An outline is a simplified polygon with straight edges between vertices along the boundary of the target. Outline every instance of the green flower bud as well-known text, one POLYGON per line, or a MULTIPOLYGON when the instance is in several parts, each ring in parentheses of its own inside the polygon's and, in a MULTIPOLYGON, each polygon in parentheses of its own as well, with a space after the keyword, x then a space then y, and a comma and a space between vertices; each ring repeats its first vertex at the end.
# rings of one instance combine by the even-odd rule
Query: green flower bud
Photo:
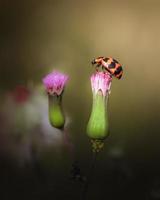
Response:
POLYGON ((109 132, 108 114, 107 109, 108 97, 110 89, 112 79, 110 75, 107 73, 101 72, 97 72, 91 76, 91 83, 93 95, 93 100, 92 109, 87 127, 87 134, 91 139, 93 151, 98 152, 102 147, 103 149, 103 142, 105 138, 106 138, 109 132))
POLYGON ((108 134, 109 129, 108 118, 107 108, 106 103, 107 105, 106 99, 103 95, 101 91, 98 91, 97 96, 96 94, 93 98, 93 102, 92 109, 89 121, 87 127, 87 133, 90 138, 95 139, 105 139, 108 134))
POLYGON ((63 128, 65 123, 65 119, 62 109, 62 98, 61 94, 60 96, 54 95, 56 96, 48 95, 49 107, 49 120, 51 125, 56 128, 63 128))

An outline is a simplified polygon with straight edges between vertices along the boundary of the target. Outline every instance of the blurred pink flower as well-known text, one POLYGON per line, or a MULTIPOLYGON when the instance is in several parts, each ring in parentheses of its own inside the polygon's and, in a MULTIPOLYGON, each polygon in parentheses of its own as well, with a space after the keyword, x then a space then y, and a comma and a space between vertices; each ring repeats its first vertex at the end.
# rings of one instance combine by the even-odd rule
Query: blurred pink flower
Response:
POLYGON ((68 76, 57 71, 53 71, 53 72, 49 74, 43 78, 43 83, 47 91, 50 95, 54 95, 54 94, 58 95, 62 95, 61 94, 63 91, 65 86, 68 79, 68 76))
POLYGON ((11 98, 16 102, 14 103, 21 104, 26 103, 29 99, 31 95, 31 91, 26 87, 22 85, 17 85, 19 86, 16 86, 13 90, 9 92, 10 98, 11 98))
POLYGON ((106 96, 107 92, 109 92, 112 80, 112 77, 107 73, 101 72, 97 72, 91 76, 91 85, 93 94, 95 95, 100 91, 102 92, 103 96, 106 96))
MULTIPOLYGON (((51 126, 48 120, 48 101, 46 97, 43 92, 42 88, 38 86, 29 89, 28 87, 22 86, 17 86, 14 90, 4 93, 4 101, 1 102, 0 117, 1 128, 0 131, 0 155, 5 155, 8 157, 14 158, 15 164, 18 164, 19 166, 23 166, 27 163, 31 163, 34 159, 32 149, 33 148, 35 152, 35 156, 37 156, 41 158, 45 155, 47 155, 49 148, 57 153, 61 151, 62 146, 66 146, 70 147, 66 138, 67 136, 60 130, 51 126), (29 96, 26 94, 28 90, 29 92, 29 96)), ((65 129, 70 123, 70 118, 66 114, 66 118, 65 129)))

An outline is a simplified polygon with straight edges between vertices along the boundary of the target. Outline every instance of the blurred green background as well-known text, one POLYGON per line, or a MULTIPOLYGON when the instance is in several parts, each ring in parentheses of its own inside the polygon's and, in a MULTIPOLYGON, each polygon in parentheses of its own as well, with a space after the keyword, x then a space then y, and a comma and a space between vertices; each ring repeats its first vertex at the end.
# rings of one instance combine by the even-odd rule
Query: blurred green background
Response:
POLYGON ((159 144, 160 94, 159 90, 160 82, 159 78, 160 68, 159 60, 160 48, 160 0, 112 0, 86 1, 66 0, 61 1, 51 0, 32 0, 22 1, 0 0, 0 83, 1 101, 6 91, 12 90, 18 85, 22 85, 27 86, 29 82, 36 87, 42 86, 42 77, 54 69, 57 69, 68 74, 70 79, 65 91, 63 102, 64 108, 71 119, 70 129, 72 136, 75 140, 80 157, 83 158, 85 151, 89 151, 89 143, 85 134, 85 130, 92 104, 92 96, 89 79, 94 70, 90 63, 93 58, 100 56, 111 56, 118 60, 123 66, 124 72, 123 76, 121 80, 113 80, 109 102, 110 135, 105 145, 105 151, 115 147, 121 151, 130 158, 135 159, 135 162, 139 160, 144 160, 155 166, 159 161, 160 146, 159 144))

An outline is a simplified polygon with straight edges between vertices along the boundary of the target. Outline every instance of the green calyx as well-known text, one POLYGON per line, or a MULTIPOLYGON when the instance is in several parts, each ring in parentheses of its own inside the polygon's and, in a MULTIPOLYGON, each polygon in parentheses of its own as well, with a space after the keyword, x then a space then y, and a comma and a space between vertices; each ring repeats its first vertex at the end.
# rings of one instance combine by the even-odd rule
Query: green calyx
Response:
POLYGON ((102 140, 106 138, 108 134, 109 130, 108 125, 108 116, 106 107, 106 97, 104 96, 103 95, 101 91, 100 91, 94 96, 93 97, 93 101, 92 110, 89 121, 87 127, 87 135, 92 139, 102 140))
POLYGON ((65 119, 62 109, 62 96, 60 95, 61 96, 53 95, 54 96, 50 95, 48 96, 49 102, 49 117, 50 123, 53 127, 61 129, 64 127, 65 119))

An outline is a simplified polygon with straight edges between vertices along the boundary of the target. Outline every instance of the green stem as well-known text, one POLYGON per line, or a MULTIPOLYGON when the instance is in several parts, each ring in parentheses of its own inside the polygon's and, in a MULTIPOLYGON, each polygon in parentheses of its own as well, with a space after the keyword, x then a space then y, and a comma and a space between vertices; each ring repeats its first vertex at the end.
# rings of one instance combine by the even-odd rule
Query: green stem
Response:
POLYGON ((64 114, 63 116, 62 105, 62 96, 60 95, 61 96, 53 95, 55 96, 48 95, 49 107, 49 119, 52 126, 56 128, 62 128, 64 127, 65 119, 64 114))

